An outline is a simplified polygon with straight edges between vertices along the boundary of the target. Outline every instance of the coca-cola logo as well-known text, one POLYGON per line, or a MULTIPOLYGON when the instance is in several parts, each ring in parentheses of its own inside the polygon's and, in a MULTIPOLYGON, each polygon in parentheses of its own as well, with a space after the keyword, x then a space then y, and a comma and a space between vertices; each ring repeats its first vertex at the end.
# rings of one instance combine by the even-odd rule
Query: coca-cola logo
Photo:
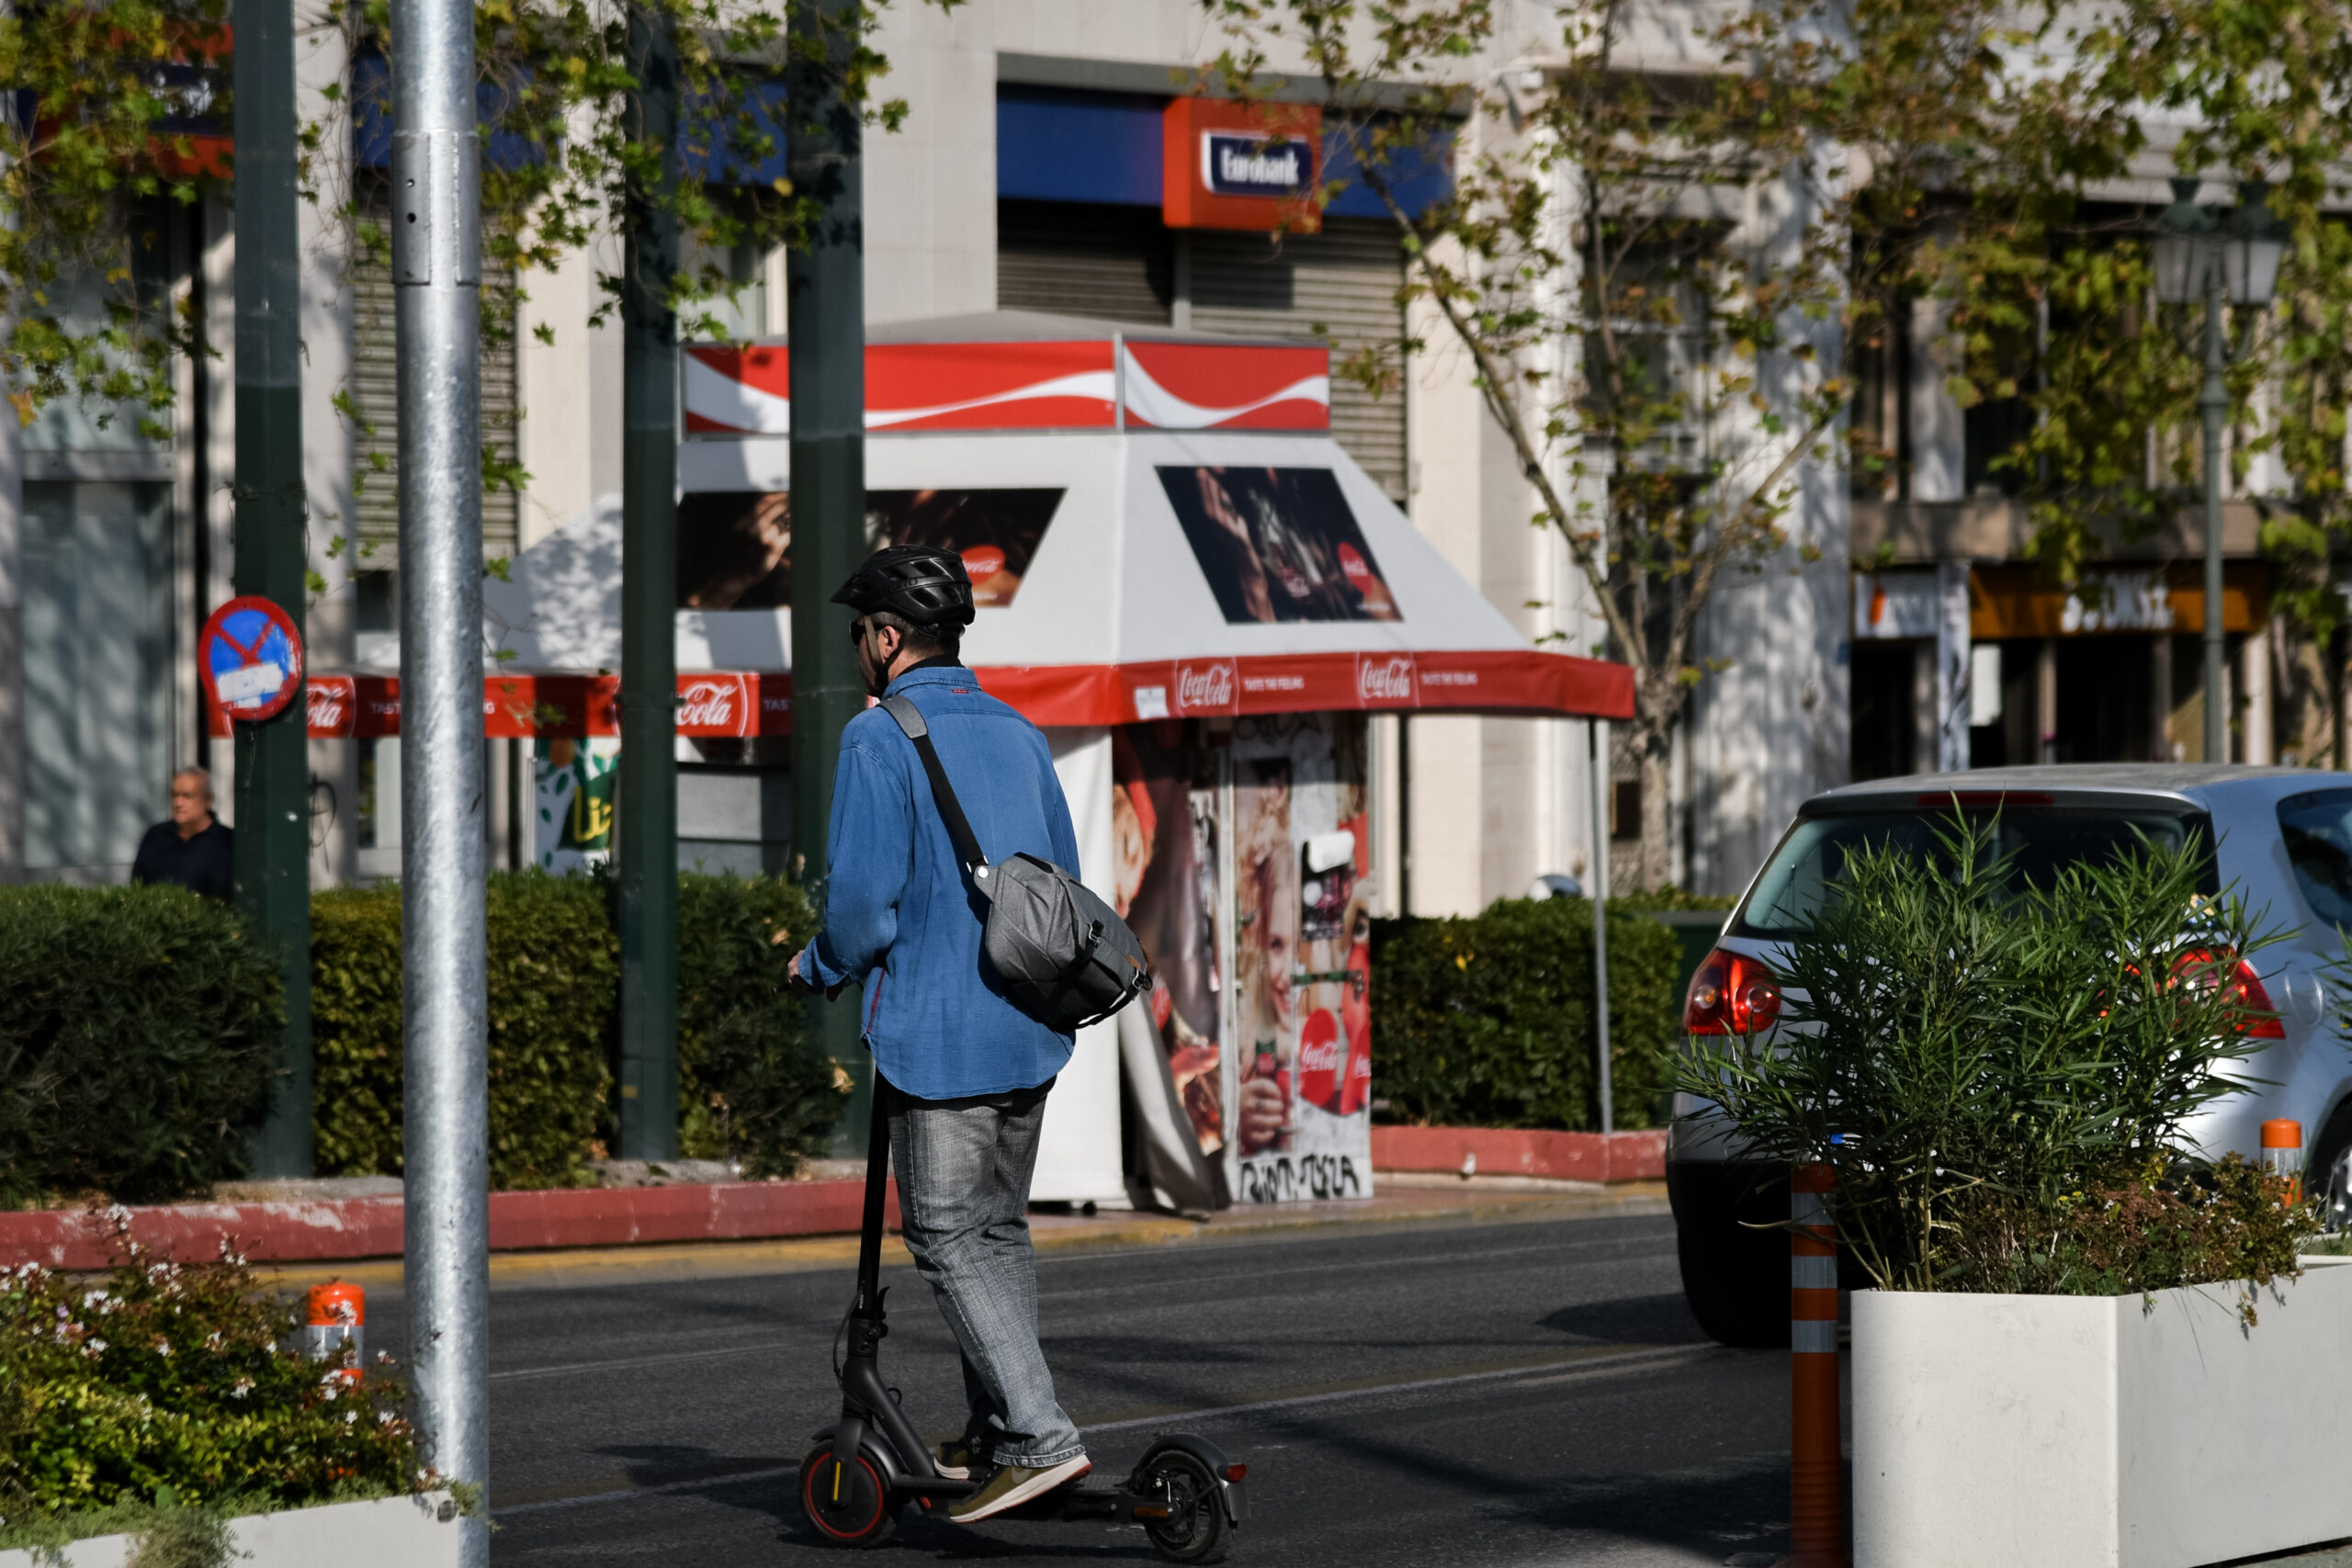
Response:
POLYGON ((1234 704, 1234 670, 1232 664, 1220 662, 1203 666, 1180 666, 1178 672, 1178 705, 1181 710, 1227 708, 1234 704))
POLYGON ((992 546, 978 546, 961 552, 961 559, 970 578, 977 581, 1005 570, 1006 554, 1001 548, 992 546))
POLYGON ((1373 574, 1363 556, 1350 544, 1342 543, 1338 546, 1336 553, 1342 573, 1350 583, 1360 592, 1363 592, 1372 581, 1373 574))
POLYGON ((686 682, 683 687, 677 722, 680 729, 729 730, 735 728, 736 701, 739 694, 735 682, 702 680, 686 682))
POLYGON ((1309 1030, 1302 1032, 1298 1047, 1298 1060, 1302 1075, 1336 1073, 1339 1066, 1339 1040, 1337 1034, 1329 1031, 1309 1030))
POLYGON ((312 682, 307 690, 307 724, 310 728, 338 731, 345 727, 349 710, 349 691, 343 683, 312 682))
POLYGON ((1411 659, 1399 655, 1384 660, 1365 658, 1359 665, 1359 700, 1366 702, 1391 701, 1410 701, 1413 695, 1413 664, 1411 659))

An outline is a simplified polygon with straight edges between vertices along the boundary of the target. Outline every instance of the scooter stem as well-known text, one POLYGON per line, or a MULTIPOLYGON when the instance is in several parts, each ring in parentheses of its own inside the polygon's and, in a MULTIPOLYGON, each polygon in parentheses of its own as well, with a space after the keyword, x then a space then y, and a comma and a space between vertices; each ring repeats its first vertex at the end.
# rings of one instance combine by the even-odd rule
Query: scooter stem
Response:
POLYGON ((889 1098, 897 1092, 876 1070, 873 1081, 873 1104, 856 1295, 846 1327, 847 1345, 842 1372, 843 1415, 833 1439, 836 1462, 845 1464, 854 1457, 865 1428, 875 1428, 896 1449, 902 1470, 919 1478, 935 1479, 938 1472, 927 1448, 907 1420, 878 1373, 878 1345, 888 1333, 879 1269, 889 1166, 889 1098))
POLYGON ((889 1098, 896 1092, 882 1077, 876 1066, 872 1077, 872 1104, 856 1296, 853 1314, 879 1322, 883 1314, 878 1278, 890 1158, 889 1098))

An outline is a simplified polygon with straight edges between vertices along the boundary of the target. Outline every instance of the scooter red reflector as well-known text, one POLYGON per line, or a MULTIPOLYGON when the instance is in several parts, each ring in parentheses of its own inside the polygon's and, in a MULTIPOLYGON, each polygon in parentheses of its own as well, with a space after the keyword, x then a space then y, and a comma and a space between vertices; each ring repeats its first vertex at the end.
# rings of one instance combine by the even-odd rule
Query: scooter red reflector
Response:
POLYGON ((1226 1481, 1238 1483, 1246 1480, 1248 1466, 1244 1463, 1233 1463, 1227 1466, 1224 1473, 1226 1481))

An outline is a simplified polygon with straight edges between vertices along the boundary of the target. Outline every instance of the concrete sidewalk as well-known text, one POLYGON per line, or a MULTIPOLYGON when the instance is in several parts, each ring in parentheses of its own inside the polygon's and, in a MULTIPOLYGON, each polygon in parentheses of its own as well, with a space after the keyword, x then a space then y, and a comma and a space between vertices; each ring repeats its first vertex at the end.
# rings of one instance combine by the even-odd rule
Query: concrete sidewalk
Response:
MULTIPOLYGON (((1202 1243, 1270 1241, 1306 1232, 1385 1226, 1413 1228, 1663 1213, 1668 1208, 1663 1181, 1622 1182, 1604 1189, 1580 1183, 1437 1179, 1381 1175, 1374 1199, 1235 1207, 1206 1220, 1105 1210, 1093 1215, 1033 1213, 1032 1234, 1041 1251, 1127 1249, 1202 1243)), ((857 1259, 858 1238, 854 1233, 761 1241, 709 1242, 494 1253, 489 1260, 492 1290, 551 1289, 700 1279, 729 1279, 851 1266, 857 1259)), ((340 1263, 294 1263, 259 1270, 290 1289, 338 1278, 374 1291, 399 1291, 404 1275, 401 1260, 390 1258, 340 1263)), ((885 1237, 883 1261, 887 1267, 911 1263, 894 1231, 885 1237)))

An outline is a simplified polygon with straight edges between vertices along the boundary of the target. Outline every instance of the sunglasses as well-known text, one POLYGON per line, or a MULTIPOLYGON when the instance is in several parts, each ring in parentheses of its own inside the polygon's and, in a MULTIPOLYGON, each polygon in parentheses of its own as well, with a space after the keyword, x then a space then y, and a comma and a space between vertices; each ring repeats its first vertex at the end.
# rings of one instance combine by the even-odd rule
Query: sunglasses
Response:
POLYGON ((850 624, 849 637, 853 647, 862 646, 870 629, 888 629, 881 627, 875 627, 866 618, 861 618, 850 624))

